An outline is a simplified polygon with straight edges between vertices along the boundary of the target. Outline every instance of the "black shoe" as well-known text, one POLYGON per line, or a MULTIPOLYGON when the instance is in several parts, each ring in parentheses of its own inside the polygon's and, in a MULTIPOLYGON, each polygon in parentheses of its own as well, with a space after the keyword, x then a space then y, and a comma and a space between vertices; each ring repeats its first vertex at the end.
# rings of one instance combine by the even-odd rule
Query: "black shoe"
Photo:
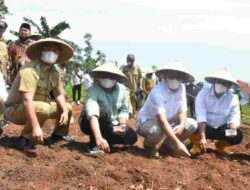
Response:
POLYGON ((28 139, 24 138, 26 137, 20 136, 18 140, 17 144, 16 148, 17 146, 17 149, 22 150, 29 149, 33 149, 34 148, 34 144, 28 139))
POLYGON ((59 135, 53 134, 52 133, 51 138, 53 141, 62 141, 71 142, 75 140, 70 136, 63 136, 59 135))

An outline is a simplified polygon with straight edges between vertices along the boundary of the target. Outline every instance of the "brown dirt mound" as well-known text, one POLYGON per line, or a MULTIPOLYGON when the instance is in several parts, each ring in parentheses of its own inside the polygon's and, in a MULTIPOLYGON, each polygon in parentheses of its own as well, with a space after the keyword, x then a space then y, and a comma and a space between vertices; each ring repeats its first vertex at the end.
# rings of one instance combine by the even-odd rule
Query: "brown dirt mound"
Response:
MULTIPOLYGON (((137 144, 131 147, 117 147, 112 153, 103 155, 91 156, 86 153, 87 147, 88 137, 81 133, 78 126, 77 121, 82 106, 74 106, 74 118, 75 122, 70 126, 70 134, 75 138, 75 142, 69 143, 59 142, 50 146, 37 145, 36 149, 27 151, 19 151, 15 149, 17 138, 23 126, 12 125, 4 129, 4 133, 0 139, 0 159, 1 163, 0 174, 0 189, 46 189, 50 190, 79 189, 88 189, 92 190, 99 189, 114 189, 135 190, 184 189, 250 189, 250 185, 249 181, 250 175, 250 127, 246 125, 243 126, 243 131, 245 136, 243 141, 240 145, 233 147, 234 155, 230 156, 221 156, 216 153, 213 142, 209 143, 210 148, 207 154, 204 154, 195 159, 185 158, 177 158, 166 155, 161 159, 150 159, 145 157, 142 145, 142 138, 139 137, 137 144)), ((47 135, 51 133, 53 122, 49 120, 44 129, 47 135)), ((133 127, 136 121, 132 119, 130 123, 133 127)))

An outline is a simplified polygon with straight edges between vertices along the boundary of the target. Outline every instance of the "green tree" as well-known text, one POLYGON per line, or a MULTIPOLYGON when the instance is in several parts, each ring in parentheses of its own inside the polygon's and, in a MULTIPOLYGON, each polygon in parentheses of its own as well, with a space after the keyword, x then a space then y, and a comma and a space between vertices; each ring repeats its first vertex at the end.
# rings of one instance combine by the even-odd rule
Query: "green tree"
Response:
POLYGON ((6 14, 9 14, 8 9, 9 8, 5 5, 4 0, 0 0, 0 19, 4 19, 6 14))
POLYGON ((84 39, 86 46, 83 50, 84 52, 84 62, 83 67, 84 71, 90 71, 95 68, 100 64, 103 64, 105 61, 106 55, 102 52, 99 49, 96 53, 96 58, 93 57, 93 47, 91 43, 92 35, 90 33, 86 33, 83 38, 85 38, 84 39))
POLYGON ((154 65, 151 66, 153 67, 151 67, 154 72, 158 70, 158 66, 154 65))

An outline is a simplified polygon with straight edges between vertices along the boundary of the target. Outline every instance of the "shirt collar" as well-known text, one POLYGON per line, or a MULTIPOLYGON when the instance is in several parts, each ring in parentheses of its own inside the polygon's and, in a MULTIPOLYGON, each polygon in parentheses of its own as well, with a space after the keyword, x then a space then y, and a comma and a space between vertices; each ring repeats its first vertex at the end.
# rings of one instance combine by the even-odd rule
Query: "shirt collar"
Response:
POLYGON ((43 64, 40 60, 40 64, 39 62, 40 66, 40 68, 41 72, 45 72, 52 71, 55 67, 55 65, 53 65, 50 67, 44 63, 43 64))

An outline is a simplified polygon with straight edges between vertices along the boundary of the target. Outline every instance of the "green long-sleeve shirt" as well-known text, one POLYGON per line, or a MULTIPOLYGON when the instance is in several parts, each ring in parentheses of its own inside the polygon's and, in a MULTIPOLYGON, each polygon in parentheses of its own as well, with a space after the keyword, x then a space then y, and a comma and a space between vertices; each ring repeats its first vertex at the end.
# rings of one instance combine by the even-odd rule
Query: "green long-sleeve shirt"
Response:
POLYGON ((86 105, 85 109, 88 120, 90 118, 89 117, 94 115, 98 117, 99 117, 100 113, 100 109, 110 110, 111 114, 111 121, 117 120, 120 118, 124 118, 128 119, 128 112, 129 114, 128 107, 128 99, 126 95, 125 88, 122 84, 116 83, 116 85, 112 92, 113 93, 108 93, 108 92, 104 90, 105 89, 98 84, 100 83, 96 83, 88 89, 88 92, 86 105))

